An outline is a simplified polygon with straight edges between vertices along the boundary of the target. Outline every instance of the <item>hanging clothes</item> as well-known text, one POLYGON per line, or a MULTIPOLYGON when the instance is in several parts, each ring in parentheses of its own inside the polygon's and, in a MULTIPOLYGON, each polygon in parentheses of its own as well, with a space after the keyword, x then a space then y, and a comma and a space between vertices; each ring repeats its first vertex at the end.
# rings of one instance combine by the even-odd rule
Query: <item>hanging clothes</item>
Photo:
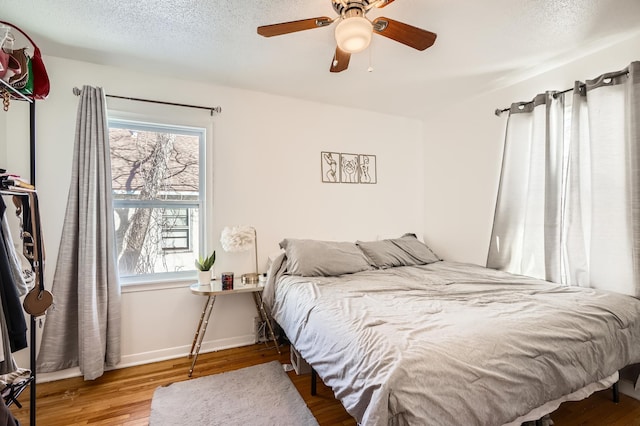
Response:
MULTIPOLYGON (((19 296, 23 296, 30 290, 33 285, 33 278, 32 274, 29 274, 30 280, 27 279, 25 275, 27 271, 23 269, 23 264, 21 260, 21 256, 16 253, 15 247, 6 214, 3 214, 0 219, 1 223, 0 235, 3 243, 8 254, 11 273, 18 292, 19 296)), ((31 272, 30 268, 28 272, 31 272)))
POLYGON ((0 426, 19 426, 20 424, 16 418, 13 415, 7 406, 3 404, 0 404, 0 426))
MULTIPOLYGON (((4 204, 4 200, 0 199, 0 219, 1 223, 0 230, 0 245, 3 245, 7 255, 7 260, 11 274, 18 296, 24 296, 29 289, 29 285, 25 277, 20 257, 16 252, 9 226, 6 213, 6 208, 4 204)), ((4 309, 0 309, 0 374, 7 374, 15 371, 17 367, 11 355, 11 345, 9 339, 9 332, 4 309)))
MULTIPOLYGON (((0 321, 2 321, 2 327, 4 343, 11 349, 8 358, 6 354, 7 347, 4 348, 5 354, 5 362, 10 358, 12 363, 11 353, 23 349, 27 347, 27 339, 26 334, 27 328, 25 319, 15 282, 12 275, 8 252, 4 243, 0 245, 0 296, 3 315, 0 315, 0 321), (6 326, 6 334, 3 332, 6 326)), ((1 197, 0 199, 0 216, 4 216, 6 209, 6 205, 1 197)), ((9 371, 3 371, 4 374, 9 371)))

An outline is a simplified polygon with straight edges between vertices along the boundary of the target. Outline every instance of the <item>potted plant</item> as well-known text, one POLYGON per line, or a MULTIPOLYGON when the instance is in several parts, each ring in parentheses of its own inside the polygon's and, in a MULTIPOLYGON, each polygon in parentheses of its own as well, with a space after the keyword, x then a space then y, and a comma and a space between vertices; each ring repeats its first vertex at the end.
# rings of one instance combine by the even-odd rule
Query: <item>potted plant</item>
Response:
POLYGON ((211 269, 214 264, 216 259, 216 255, 215 251, 208 257, 204 257, 200 256, 199 258, 195 260, 195 265, 198 270, 198 283, 202 285, 206 284, 210 284, 212 276, 211 269))

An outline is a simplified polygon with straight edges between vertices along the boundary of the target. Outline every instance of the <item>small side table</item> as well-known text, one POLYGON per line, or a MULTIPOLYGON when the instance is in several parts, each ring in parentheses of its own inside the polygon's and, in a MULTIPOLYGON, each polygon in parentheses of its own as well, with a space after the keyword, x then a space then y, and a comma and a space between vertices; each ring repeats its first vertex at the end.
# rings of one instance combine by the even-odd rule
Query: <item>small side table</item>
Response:
POLYGON ((282 354, 273 330, 271 321, 264 307, 262 299, 262 292, 264 287, 257 284, 241 284, 238 280, 234 281, 234 288, 230 290, 221 290, 222 283, 217 280, 209 284, 201 285, 197 283, 190 286, 191 292, 196 295, 207 296, 207 301, 205 302, 189 355, 190 359, 193 355, 193 360, 188 375, 190 378, 197 360, 200 349, 214 305, 217 296, 244 293, 251 293, 253 297, 257 313, 261 320, 266 323, 270 337, 274 344, 278 354, 282 354))

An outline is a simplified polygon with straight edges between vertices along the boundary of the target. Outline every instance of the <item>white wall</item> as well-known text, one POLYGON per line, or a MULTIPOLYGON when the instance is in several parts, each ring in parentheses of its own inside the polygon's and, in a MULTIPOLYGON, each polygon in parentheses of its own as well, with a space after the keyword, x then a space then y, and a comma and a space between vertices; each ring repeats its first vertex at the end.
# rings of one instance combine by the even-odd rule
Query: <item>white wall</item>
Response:
POLYGON ((640 34, 601 51, 589 54, 558 67, 508 87, 478 96, 472 96, 465 102, 425 121, 425 238, 437 253, 446 259, 485 265, 492 224, 500 170, 507 113, 498 118, 494 114, 495 109, 508 107, 513 102, 531 100, 537 94, 549 90, 562 90, 572 87, 575 80, 592 79, 603 73, 623 69, 635 60, 640 60, 640 34))
MULTIPOLYGON (((212 129, 213 139, 211 183, 213 198, 208 236, 209 248, 217 251, 216 271, 229 270, 240 273, 252 270, 251 255, 224 253, 218 242, 221 229, 226 225, 251 224, 258 230, 260 269, 265 270, 267 255, 278 250, 278 242, 287 236, 350 241, 400 235, 410 231, 422 235, 424 231, 424 177, 422 125, 419 121, 213 85, 167 79, 52 57, 45 57, 52 88, 49 99, 37 103, 37 184, 40 196, 47 255, 46 283, 51 286, 62 228, 70 175, 78 98, 72 94, 72 87, 86 84, 103 87, 110 94, 223 107, 223 113, 210 118, 209 112, 108 99, 110 108, 148 116, 161 115, 181 123, 199 123, 212 129), (377 185, 321 184, 320 151, 333 151, 377 155, 377 185)), ((188 354, 204 298, 190 294, 187 283, 174 283, 149 290, 126 288, 122 299, 123 365, 188 354)), ((255 312, 249 295, 234 295, 218 299, 202 351, 253 343, 253 319, 255 312)), ((28 176, 27 108, 12 106, 7 116, 7 165, 28 176)), ((29 365, 26 349, 15 356, 21 365, 29 365)), ((40 375, 43 380, 60 376, 40 375)))

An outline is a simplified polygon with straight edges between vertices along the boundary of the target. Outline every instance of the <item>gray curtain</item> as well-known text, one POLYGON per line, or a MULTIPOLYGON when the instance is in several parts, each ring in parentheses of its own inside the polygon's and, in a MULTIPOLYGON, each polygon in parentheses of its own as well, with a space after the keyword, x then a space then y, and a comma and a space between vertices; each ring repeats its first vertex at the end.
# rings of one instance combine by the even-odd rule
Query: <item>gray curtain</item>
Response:
POLYGON ((562 200, 565 169, 562 163, 567 148, 562 123, 564 119, 564 94, 548 92, 537 96, 530 102, 515 103, 511 106, 507 126, 501 176, 487 266, 493 268, 553 281, 560 281, 562 272, 560 251, 563 232, 563 205, 562 200))
POLYGON ((120 288, 117 275, 114 245, 115 241, 113 218, 110 161, 105 97, 101 88, 84 86, 81 92, 77 116, 76 134, 72 174, 62 235, 52 288, 54 299, 54 308, 49 310, 44 328, 37 364, 38 371, 49 372, 79 366, 86 381, 102 376, 105 368, 116 365, 120 360, 120 288))
POLYGON ((623 71, 605 74, 584 84, 577 84, 573 94, 572 143, 569 167, 571 171, 567 192, 568 213, 567 260, 567 284, 604 289, 640 297, 640 62, 635 62, 623 71))
POLYGON ((563 96, 540 95, 531 103, 513 105, 508 119, 502 172, 487 265, 494 268, 541 278, 560 283, 603 289, 640 297, 640 62, 634 62, 625 70, 606 74, 585 83, 576 82, 571 102, 571 113, 566 115, 563 96))

